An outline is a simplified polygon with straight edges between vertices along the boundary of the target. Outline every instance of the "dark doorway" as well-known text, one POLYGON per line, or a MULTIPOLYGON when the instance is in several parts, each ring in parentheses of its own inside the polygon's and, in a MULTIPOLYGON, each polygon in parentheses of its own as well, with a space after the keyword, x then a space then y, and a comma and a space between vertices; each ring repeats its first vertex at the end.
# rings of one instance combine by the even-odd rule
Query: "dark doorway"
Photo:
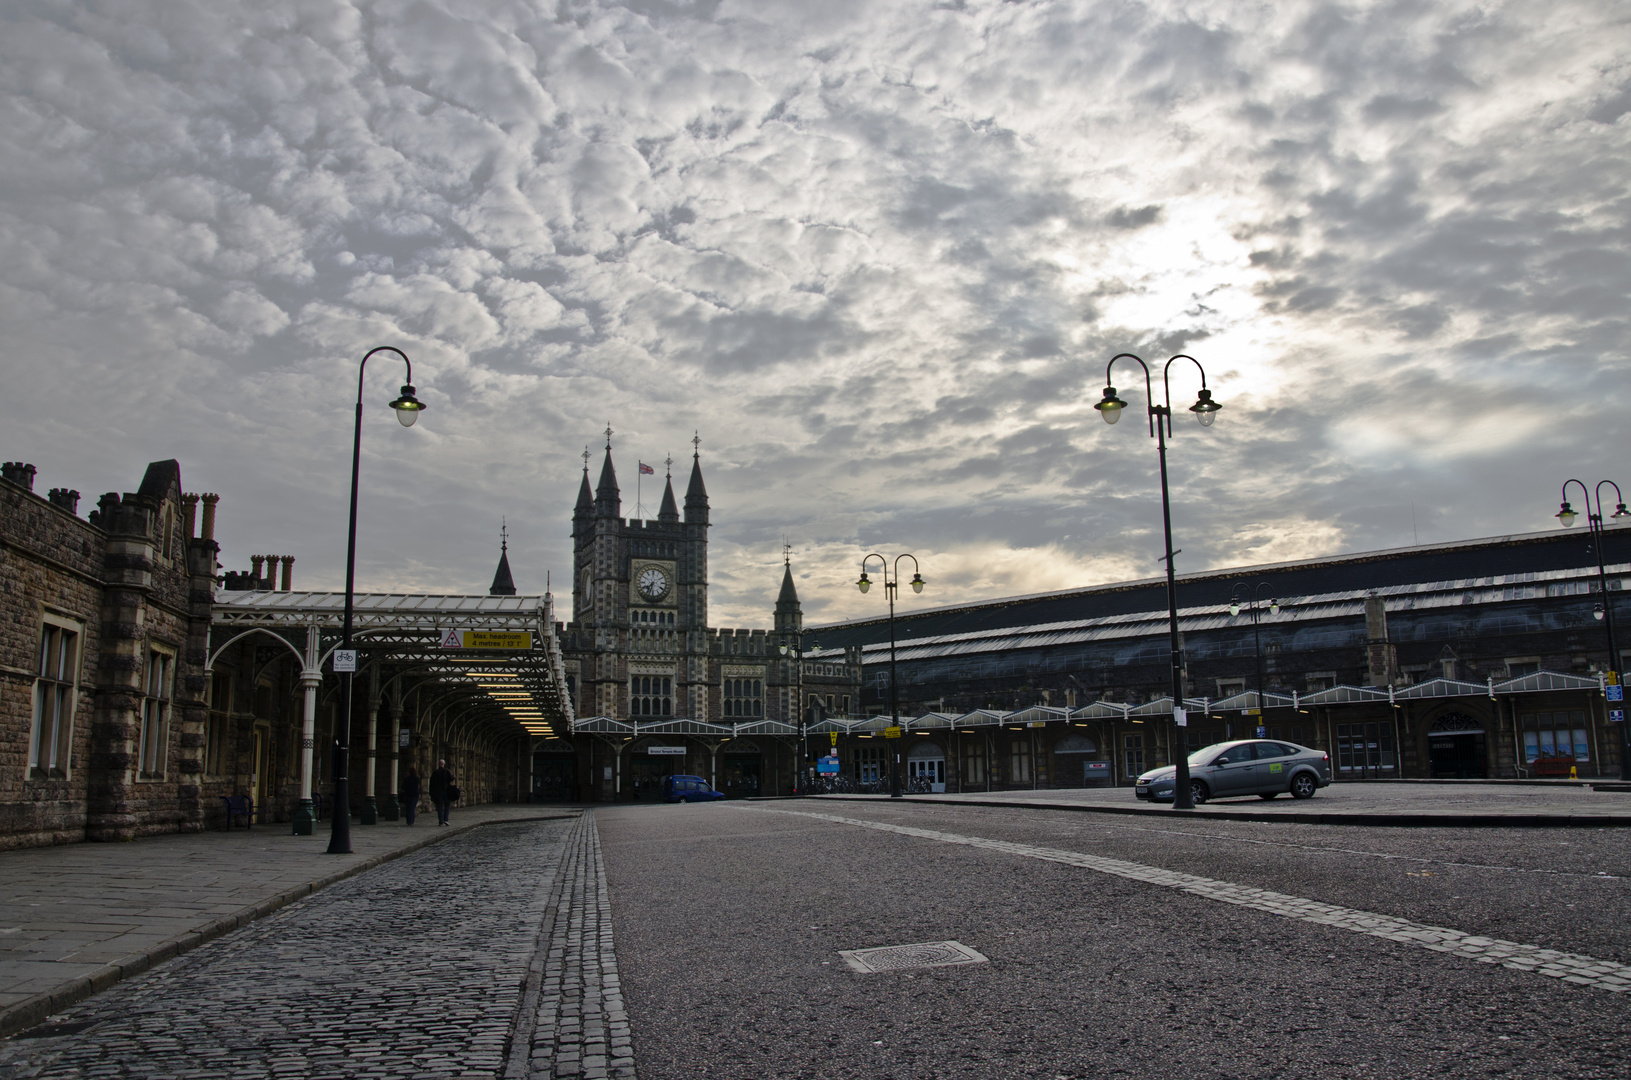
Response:
POLYGON ((719 790, 732 799, 760 795, 762 755, 723 754, 721 758, 721 785, 719 790))
POLYGON ((1429 735, 1429 764, 1432 777, 1463 779, 1482 778, 1486 776, 1486 746, 1484 733, 1448 733, 1436 732, 1429 735))
POLYGON ((533 755, 532 785, 532 797, 534 801, 574 801, 577 797, 577 780, 576 757, 570 754, 546 754, 541 753, 533 755))
POLYGON ((649 801, 662 799, 662 780, 675 772, 674 764, 679 755, 650 755, 637 753, 630 755, 629 786, 625 797, 632 801, 649 801))

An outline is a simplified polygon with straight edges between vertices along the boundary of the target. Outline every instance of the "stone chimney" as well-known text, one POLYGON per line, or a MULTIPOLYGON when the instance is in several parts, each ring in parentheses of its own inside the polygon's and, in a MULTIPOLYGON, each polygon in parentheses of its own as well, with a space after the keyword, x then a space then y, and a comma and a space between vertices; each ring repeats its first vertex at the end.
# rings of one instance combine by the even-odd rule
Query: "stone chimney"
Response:
POLYGON ((29 492, 33 492, 33 484, 37 469, 31 464, 19 462, 4 462, 0 467, 0 477, 22 487, 29 492))
POLYGON ((261 555, 252 555, 251 560, 252 566, 251 577, 254 583, 254 588, 259 589, 263 578, 263 567, 266 557, 261 555))
POLYGON ((203 515, 199 538, 205 540, 214 540, 215 516, 219 495, 212 493, 206 493, 200 496, 203 506, 203 515))
POLYGON ((182 498, 182 509, 185 527, 185 538, 190 540, 197 536, 196 528, 197 524, 197 510, 199 499, 199 495, 183 493, 182 498))
POLYGON ((287 592, 291 591, 292 575, 292 565, 295 560, 294 556, 280 556, 279 560, 281 564, 281 591, 287 592))
POLYGON ((48 500, 54 505, 66 511, 72 515, 77 515, 77 506, 80 496, 79 491, 63 488, 53 488, 48 491, 48 500))
POLYGON ((1366 643, 1368 670, 1368 684, 1377 688, 1394 685, 1398 670, 1396 648, 1389 642, 1385 603, 1382 597, 1371 592, 1365 599, 1366 643))

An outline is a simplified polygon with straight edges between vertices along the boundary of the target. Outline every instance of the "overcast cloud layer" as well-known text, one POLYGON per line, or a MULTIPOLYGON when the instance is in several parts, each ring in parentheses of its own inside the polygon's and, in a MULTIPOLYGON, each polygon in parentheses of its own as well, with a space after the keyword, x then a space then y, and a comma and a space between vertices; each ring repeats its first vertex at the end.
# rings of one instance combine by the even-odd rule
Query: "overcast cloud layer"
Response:
MULTIPOLYGON (((786 533, 813 621, 881 612, 883 599, 848 587, 865 551, 915 552, 931 585, 915 607, 1154 575, 1161 550, 1155 446, 1135 410, 1112 429, 1092 412, 1112 353, 1195 354, 1226 409, 1210 431, 1187 421, 1196 373, 1173 367, 1178 426, 1171 453, 1180 570, 1554 527, 1558 485, 1568 475, 1626 480, 1627 295, 1631 288, 1631 10, 1621 3, 1278 3, 562 2, 11 2, 0 10, 0 455, 40 466, 38 489, 133 490, 145 461, 177 456, 187 489, 220 492, 223 562, 245 568, 251 553, 295 554, 297 585, 340 587, 356 362, 373 345, 403 347, 429 410, 411 431, 390 417, 400 366, 369 365, 358 587, 485 591, 505 515, 518 586, 568 588, 570 512, 587 442, 598 457, 608 421, 630 515, 638 458, 658 466, 642 497, 654 517, 667 453, 682 486, 695 430, 713 502, 714 622, 767 625, 786 533)), ((1143 378, 1120 368, 1114 383, 1142 410, 1143 378)))

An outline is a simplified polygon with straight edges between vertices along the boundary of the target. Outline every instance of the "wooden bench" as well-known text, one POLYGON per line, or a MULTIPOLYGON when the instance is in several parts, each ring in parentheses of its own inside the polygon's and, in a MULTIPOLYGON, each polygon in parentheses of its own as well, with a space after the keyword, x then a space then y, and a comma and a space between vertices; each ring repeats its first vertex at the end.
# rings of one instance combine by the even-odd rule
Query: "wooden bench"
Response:
POLYGON ((254 809, 253 799, 244 795, 221 796, 226 812, 226 828, 230 831, 234 826, 234 818, 242 816, 246 830, 252 829, 254 809))

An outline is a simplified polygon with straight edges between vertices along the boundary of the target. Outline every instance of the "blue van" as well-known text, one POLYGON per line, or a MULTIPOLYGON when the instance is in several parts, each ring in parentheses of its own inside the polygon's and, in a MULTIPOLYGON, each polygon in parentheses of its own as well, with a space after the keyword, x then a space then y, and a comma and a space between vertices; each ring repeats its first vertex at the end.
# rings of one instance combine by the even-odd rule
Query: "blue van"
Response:
POLYGON ((662 789, 664 799, 668 802, 703 802, 724 799, 724 794, 714 790, 706 780, 697 776, 680 774, 664 777, 662 789))

